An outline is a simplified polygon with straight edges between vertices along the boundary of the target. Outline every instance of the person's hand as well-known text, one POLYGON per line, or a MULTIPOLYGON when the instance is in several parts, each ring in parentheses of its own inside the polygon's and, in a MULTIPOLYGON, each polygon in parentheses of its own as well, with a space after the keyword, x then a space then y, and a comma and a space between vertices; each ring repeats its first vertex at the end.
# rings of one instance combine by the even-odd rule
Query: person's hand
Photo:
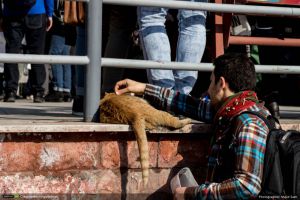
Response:
POLYGON ((53 24, 53 20, 52 17, 48 17, 47 20, 47 26, 46 31, 48 32, 51 28, 53 24))
POLYGON ((174 198, 174 200, 185 200, 185 192, 187 188, 185 187, 179 187, 175 189, 174 198))
POLYGON ((195 191, 196 187, 179 187, 175 189, 174 198, 174 200, 191 200, 196 198, 195 195, 195 191))
POLYGON ((114 89, 116 94, 119 95, 126 93, 130 93, 131 92, 137 94, 143 94, 145 90, 146 86, 146 84, 144 83, 138 82, 128 79, 123 79, 125 80, 118 81, 115 86, 114 89))

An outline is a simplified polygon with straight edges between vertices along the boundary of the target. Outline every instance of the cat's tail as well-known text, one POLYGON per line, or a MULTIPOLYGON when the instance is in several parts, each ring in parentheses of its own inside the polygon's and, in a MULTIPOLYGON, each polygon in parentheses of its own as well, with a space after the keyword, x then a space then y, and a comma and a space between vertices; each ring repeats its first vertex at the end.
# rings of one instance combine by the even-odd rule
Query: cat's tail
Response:
POLYGON ((135 118, 137 119, 133 121, 132 125, 136 138, 139 150, 141 167, 142 169, 142 174, 143 182, 144 186, 146 186, 148 182, 149 174, 149 154, 147 138, 145 128, 145 122, 144 118, 138 117, 135 118))

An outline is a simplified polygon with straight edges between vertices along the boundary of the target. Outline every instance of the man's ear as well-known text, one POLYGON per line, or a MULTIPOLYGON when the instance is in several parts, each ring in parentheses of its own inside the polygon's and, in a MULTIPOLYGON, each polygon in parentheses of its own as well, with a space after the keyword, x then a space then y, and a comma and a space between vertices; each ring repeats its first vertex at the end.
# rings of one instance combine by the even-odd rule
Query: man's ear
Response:
POLYGON ((221 85, 218 85, 222 88, 228 87, 228 86, 227 82, 226 82, 224 77, 221 76, 219 80, 219 84, 221 85))

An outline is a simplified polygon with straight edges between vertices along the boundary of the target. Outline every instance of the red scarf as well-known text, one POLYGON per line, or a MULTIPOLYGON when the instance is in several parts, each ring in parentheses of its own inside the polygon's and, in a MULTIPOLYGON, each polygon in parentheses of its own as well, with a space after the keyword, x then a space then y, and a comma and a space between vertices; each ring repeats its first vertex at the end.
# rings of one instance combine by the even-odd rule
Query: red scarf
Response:
POLYGON ((258 103, 258 99, 256 93, 253 91, 244 91, 237 93, 227 98, 220 108, 216 114, 214 121, 217 122, 221 120, 222 118, 229 119, 231 118, 242 111, 258 103))

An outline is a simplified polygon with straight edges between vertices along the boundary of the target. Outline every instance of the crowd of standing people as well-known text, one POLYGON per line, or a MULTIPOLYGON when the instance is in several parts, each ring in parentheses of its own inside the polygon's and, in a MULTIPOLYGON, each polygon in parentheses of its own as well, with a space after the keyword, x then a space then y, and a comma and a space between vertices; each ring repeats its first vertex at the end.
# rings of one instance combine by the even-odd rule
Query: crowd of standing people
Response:
MULTIPOLYGON (((6 53, 26 53, 60 55, 71 55, 71 46, 75 47, 75 55, 86 55, 87 51, 86 45, 86 24, 69 25, 64 23, 64 1, 58 0, 32 0, 35 4, 23 10, 8 5, 8 1, 2 0, 2 25, 6 42, 6 53), (24 35, 26 43, 26 52, 21 48, 24 35), (18 22, 18 27, 14 25, 18 22)), ((127 58, 135 39, 142 50, 138 53, 143 54, 145 59, 160 61, 171 61, 171 46, 165 26, 168 9, 149 7, 133 7, 104 5, 103 22, 103 57, 116 58, 127 58), (139 34, 133 36, 134 32, 139 34)), ((50 82, 47 89, 47 95, 43 86, 46 79, 46 68, 41 64, 33 64, 31 67, 27 86, 34 102, 39 103, 44 101, 57 102, 70 101, 73 97, 73 114, 79 114, 83 113, 84 89, 84 66, 75 65, 73 69, 71 65, 51 64, 50 82)), ((179 10, 177 14, 179 27, 175 61, 199 63, 203 55, 206 43, 206 11, 179 10)), ((148 82, 181 91, 186 94, 190 93, 197 79, 198 72, 194 71, 174 70, 154 70, 150 69, 146 71, 148 82)), ((17 97, 19 74, 18 64, 6 63, 4 69, 4 81, 3 96, 4 102, 15 102, 17 97)), ((125 69, 103 68, 101 91, 106 92, 113 91, 114 84, 125 76, 125 69)))

